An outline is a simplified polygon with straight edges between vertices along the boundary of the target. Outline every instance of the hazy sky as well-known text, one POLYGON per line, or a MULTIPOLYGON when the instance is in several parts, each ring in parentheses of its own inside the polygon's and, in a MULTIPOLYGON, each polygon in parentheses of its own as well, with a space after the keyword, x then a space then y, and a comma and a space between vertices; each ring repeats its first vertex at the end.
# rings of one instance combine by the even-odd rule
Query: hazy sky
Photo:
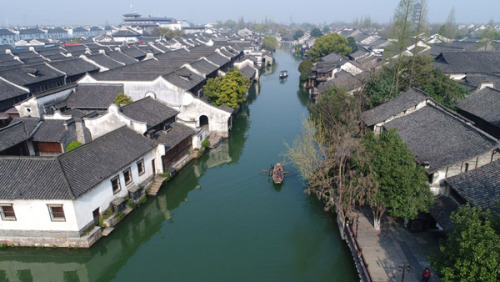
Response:
MULTIPOLYGON (((391 19, 399 0, 301 0, 252 0, 248 1, 234 0, 146 0, 134 1, 112 0, 86 0, 82 1, 66 0, 23 0, 19 2, 11 0, 0 0, 0 26, 15 25, 88 25, 121 24, 122 15, 130 11, 130 3, 135 11, 143 16, 171 17, 178 19, 184 19, 197 24, 243 18, 247 21, 260 22, 267 18, 279 23, 330 23, 340 21, 351 22, 355 18, 360 18, 369 15, 373 21, 384 23, 391 19)), ((496 22, 500 21, 500 0, 427 0, 429 11, 428 15, 430 23, 444 23, 453 6, 455 9, 456 23, 486 23, 492 19, 496 22)))

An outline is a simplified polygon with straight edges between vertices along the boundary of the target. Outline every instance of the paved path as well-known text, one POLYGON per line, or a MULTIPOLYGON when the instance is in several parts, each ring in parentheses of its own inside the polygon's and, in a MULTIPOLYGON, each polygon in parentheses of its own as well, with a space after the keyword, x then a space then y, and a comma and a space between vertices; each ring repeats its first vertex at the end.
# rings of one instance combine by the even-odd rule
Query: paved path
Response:
MULTIPOLYGON (((381 231, 377 231, 373 228, 370 211, 363 209, 363 212, 358 212, 359 222, 357 240, 366 261, 368 270, 373 281, 402 281, 403 269, 405 262, 408 266, 405 272, 405 277, 404 281, 421 281, 421 273, 425 267, 431 267, 428 258, 429 250, 438 247, 437 241, 431 232, 411 233, 406 230, 399 221, 398 223, 389 216, 383 219, 381 231)), ((430 281, 440 281, 433 271, 430 281)), ((356 230, 355 223, 352 230, 356 230)))

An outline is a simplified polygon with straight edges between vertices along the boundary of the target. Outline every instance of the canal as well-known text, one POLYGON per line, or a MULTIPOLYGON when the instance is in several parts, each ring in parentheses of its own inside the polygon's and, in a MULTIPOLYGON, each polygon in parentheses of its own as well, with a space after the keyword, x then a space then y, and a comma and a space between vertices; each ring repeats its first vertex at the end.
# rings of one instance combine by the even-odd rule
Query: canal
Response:
MULTIPOLYGON (((325 212, 318 200, 303 193, 304 185, 297 173, 288 174, 281 186, 274 185, 262 169, 269 169, 269 165, 283 160, 284 141, 291 143, 300 132, 301 120, 307 117, 308 95, 299 89, 297 69, 300 61, 289 52, 279 50, 274 54, 277 64, 273 73, 262 75, 260 85, 252 89, 247 102, 234 119, 230 137, 216 149, 206 152, 201 158, 191 162, 168 183, 164 184, 159 194, 124 219, 110 236, 100 240, 89 250, 66 249, 16 248, 0 249, 0 280, 21 281, 359 281, 348 247, 341 239, 333 217, 325 212), (288 80, 280 81, 277 74, 284 69, 288 70, 288 80)), ((292 166, 284 170, 294 170, 292 166)))

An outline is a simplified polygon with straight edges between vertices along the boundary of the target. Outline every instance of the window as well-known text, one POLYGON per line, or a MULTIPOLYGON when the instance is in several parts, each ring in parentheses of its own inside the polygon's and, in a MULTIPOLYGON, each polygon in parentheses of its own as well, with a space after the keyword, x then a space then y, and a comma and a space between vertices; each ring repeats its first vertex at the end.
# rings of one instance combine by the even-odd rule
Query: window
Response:
POLYGON ((63 209, 63 205, 48 205, 49 211, 51 218, 52 221, 66 221, 65 218, 64 210, 63 209))
POLYGON ((123 173, 125 181, 126 186, 127 185, 131 183, 132 182, 132 178, 131 169, 129 168, 125 170, 124 169, 123 173))
POLYGON ((144 164, 144 160, 142 158, 141 160, 137 162, 138 174, 140 175, 144 174, 145 170, 144 164))
POLYGON ((14 221, 16 220, 15 213, 13 208, 13 204, 0 204, 0 211, 2 219, 3 220, 7 220, 14 221))
POLYGON ((114 195, 115 194, 119 192, 121 190, 120 185, 119 176, 114 177, 116 178, 111 179, 112 187, 114 195))

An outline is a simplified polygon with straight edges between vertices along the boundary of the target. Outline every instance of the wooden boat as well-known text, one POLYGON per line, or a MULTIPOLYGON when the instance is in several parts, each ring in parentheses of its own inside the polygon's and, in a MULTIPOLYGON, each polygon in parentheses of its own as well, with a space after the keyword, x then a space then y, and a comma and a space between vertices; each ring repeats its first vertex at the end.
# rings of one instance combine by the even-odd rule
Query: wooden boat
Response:
POLYGON ((283 182, 285 175, 284 169, 282 165, 279 163, 278 163, 274 166, 273 170, 272 177, 274 183, 276 184, 280 184, 283 182))
POLYGON ((280 80, 281 79, 289 77, 288 76, 287 70, 282 70, 279 75, 280 80))

